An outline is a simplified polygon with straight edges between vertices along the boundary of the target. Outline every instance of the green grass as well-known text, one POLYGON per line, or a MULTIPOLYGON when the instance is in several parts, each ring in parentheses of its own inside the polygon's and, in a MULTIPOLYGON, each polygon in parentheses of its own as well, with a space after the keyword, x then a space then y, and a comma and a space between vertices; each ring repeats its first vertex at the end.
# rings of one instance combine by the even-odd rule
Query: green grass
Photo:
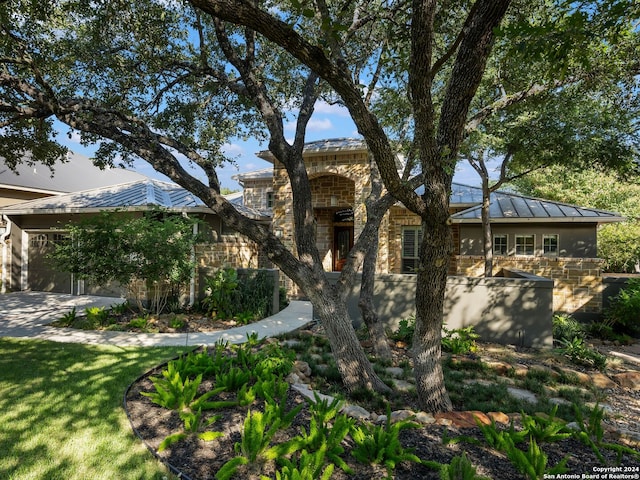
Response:
POLYGON ((124 391, 131 382, 144 372, 186 350, 185 348, 125 348, 67 344, 43 341, 4 339, 0 340, 0 426, 0 478, 13 480, 40 479, 54 480, 59 479, 163 479, 174 478, 134 436, 122 405, 124 391))

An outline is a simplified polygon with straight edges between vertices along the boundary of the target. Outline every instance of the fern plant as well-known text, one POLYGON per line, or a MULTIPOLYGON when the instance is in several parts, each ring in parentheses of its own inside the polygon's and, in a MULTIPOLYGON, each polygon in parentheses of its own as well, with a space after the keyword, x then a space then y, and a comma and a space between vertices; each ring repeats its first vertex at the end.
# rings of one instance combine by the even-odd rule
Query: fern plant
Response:
POLYGON ((311 416, 308 431, 302 426, 298 435, 279 447, 281 456, 287 455, 296 451, 305 450, 309 452, 323 451, 328 461, 334 464, 347 473, 352 473, 351 469, 341 457, 345 451, 342 443, 353 428, 355 420, 343 414, 338 414, 342 403, 335 398, 330 402, 326 399, 321 399, 316 393, 314 402, 310 404, 309 409, 311 416))
POLYGON ((224 406, 217 403, 212 403, 208 402, 209 398, 222 392, 225 388, 216 388, 202 395, 196 399, 197 392, 202 380, 202 375, 198 375, 195 379, 183 379, 174 362, 169 362, 166 369, 162 371, 162 377, 152 377, 150 378, 155 388, 155 392, 142 392, 141 395, 148 397, 154 403, 168 409, 173 410, 181 411, 189 409, 193 411, 200 409, 209 409, 224 406))
POLYGON ((563 440, 571 436, 571 432, 568 431, 564 422, 560 419, 556 418, 556 414, 559 406, 555 404, 548 417, 543 417, 539 415, 531 416, 522 411, 522 424, 525 431, 538 442, 545 442, 549 443, 563 440))
POLYGON ((499 451, 504 452, 506 449, 508 443, 514 444, 518 444, 522 442, 526 439, 527 433, 526 431, 515 431, 513 420, 511 422, 509 430, 499 430, 496 426, 495 422, 493 420, 490 425, 486 425, 476 419, 476 423, 489 446, 499 451))
POLYGON ((216 375, 215 380, 216 385, 223 387, 230 392, 237 392, 241 387, 249 382, 251 378, 251 373, 236 367, 232 367, 227 372, 223 372, 216 375))
POLYGON ((553 467, 547 470, 548 457, 538 445, 533 437, 529 437, 529 446, 526 452, 517 448, 510 437, 505 437, 505 453, 511 462, 523 475, 532 480, 537 480, 546 475, 553 476, 563 473, 567 471, 566 463, 569 458, 566 457, 553 467))
POLYGON ((459 456, 455 456, 448 465, 446 464, 440 466, 440 480, 489 480, 488 478, 477 474, 476 468, 472 464, 463 451, 463 454, 459 456))
POLYGON ((184 411, 179 414, 184 423, 184 431, 167 436, 160 444, 157 452, 161 452, 167 448, 193 435, 204 441, 212 441, 223 436, 223 432, 209 431, 203 431, 203 429, 209 426, 219 419, 221 416, 215 416, 203 421, 202 410, 195 412, 184 411))
POLYGON ((58 325, 66 327, 70 326, 76 321, 77 317, 76 307, 74 306, 71 311, 68 312, 62 315, 60 319, 56 322, 58 325))
POLYGON ((422 462, 410 449, 405 449, 400 442, 399 435, 402 430, 408 428, 419 428, 418 424, 409 420, 405 420, 391 423, 390 407, 387 405, 387 419, 384 425, 363 424, 352 429, 351 436, 356 446, 350 452, 359 462, 367 464, 371 463, 384 465, 387 469, 389 476, 400 461, 422 462))
MULTIPOLYGON (((299 458, 290 460, 283 458, 282 463, 283 465, 280 470, 276 471, 276 480, 329 480, 331 477, 335 468, 335 464, 329 464, 325 467, 326 445, 313 453, 308 453, 305 449, 301 452, 299 458)), ((262 477, 262 480, 269 480, 268 477, 262 477)))
POLYGON ((603 442, 604 432, 602 425, 602 421, 604 417, 604 409, 596 405, 592 410, 586 423, 584 422, 584 418, 582 412, 578 406, 574 405, 574 411, 579 430, 574 432, 573 436, 585 445, 590 447, 601 463, 607 464, 601 450, 606 449, 616 452, 618 457, 618 462, 620 462, 622 455, 627 454, 640 460, 640 452, 634 449, 624 445, 603 442))
POLYGON ((274 418, 272 413, 253 411, 249 410, 244 422, 241 442, 237 442, 234 447, 238 455, 224 464, 216 474, 216 479, 221 480, 228 480, 235 474, 240 466, 270 460, 274 460, 279 456, 279 451, 278 447, 270 447, 271 440, 279 429, 281 424, 279 418, 274 418))

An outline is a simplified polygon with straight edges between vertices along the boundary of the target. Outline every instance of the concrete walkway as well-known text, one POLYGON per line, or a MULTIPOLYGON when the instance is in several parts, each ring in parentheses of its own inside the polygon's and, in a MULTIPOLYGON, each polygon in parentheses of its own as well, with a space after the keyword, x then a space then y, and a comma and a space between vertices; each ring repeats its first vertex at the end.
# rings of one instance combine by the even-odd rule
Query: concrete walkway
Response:
POLYGON ((89 331, 46 326, 71 310, 75 306, 78 313, 91 306, 110 306, 123 301, 123 299, 91 296, 77 296, 40 292, 18 292, 0 295, 0 337, 25 338, 36 338, 59 342, 122 346, 187 346, 210 345, 222 340, 232 343, 243 343, 249 333, 257 333, 259 338, 274 336, 301 328, 312 321, 312 310, 310 302, 292 301, 287 308, 275 315, 249 325, 215 332, 199 333, 166 333, 160 334, 142 333, 89 331))

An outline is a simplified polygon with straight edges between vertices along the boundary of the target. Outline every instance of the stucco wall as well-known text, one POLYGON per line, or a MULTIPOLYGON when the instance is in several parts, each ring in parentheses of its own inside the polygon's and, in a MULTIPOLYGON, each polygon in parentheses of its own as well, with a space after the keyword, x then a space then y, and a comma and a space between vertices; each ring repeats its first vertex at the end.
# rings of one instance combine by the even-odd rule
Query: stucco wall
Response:
MULTIPOLYGON (((553 279, 555 283, 553 298, 553 305, 554 311, 568 313, 579 316, 589 317, 599 314, 602 310, 602 268, 604 260, 596 258, 556 258, 515 256, 511 257, 498 256, 494 258, 495 271, 502 269, 515 269, 525 271, 540 276, 553 279)), ((459 256, 455 258, 457 274, 473 277, 479 277, 483 275, 484 267, 484 256, 459 256)))
MULTIPOLYGON (((535 235, 535 245, 536 255, 542 255, 542 247, 543 235, 550 235, 557 234, 559 239, 559 256, 569 258, 575 257, 588 258, 597 257, 597 227, 593 224, 582 224, 544 223, 533 225, 523 223, 516 225, 492 224, 492 235, 499 235, 503 234, 508 236, 508 247, 511 255, 515 254, 515 235, 535 235)), ((460 255, 483 255, 482 238, 482 227, 478 224, 461 224, 460 255)))
MULTIPOLYGON (((450 329, 460 328, 472 325, 483 341, 538 347, 552 347, 552 315, 553 281, 521 272, 513 272, 511 278, 502 277, 484 278, 448 277, 444 311, 445 326, 450 329)), ((415 300, 416 276, 389 274, 377 275, 374 290, 374 303, 377 312, 385 326, 392 330, 397 328, 399 321, 415 314, 415 300)), ((359 278, 348 299, 348 307, 355 324, 359 326, 362 320, 357 304, 359 292, 359 278)), ((338 274, 329 274, 330 281, 337 281, 338 274)))

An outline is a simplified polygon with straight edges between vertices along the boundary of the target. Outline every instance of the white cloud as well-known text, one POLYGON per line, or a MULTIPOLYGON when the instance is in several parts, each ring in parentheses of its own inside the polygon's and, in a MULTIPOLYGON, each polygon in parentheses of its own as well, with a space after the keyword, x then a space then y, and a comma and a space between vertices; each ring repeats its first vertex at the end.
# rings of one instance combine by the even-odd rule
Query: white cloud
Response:
POLYGON ((346 107, 336 104, 330 104, 324 101, 319 101, 315 103, 314 112, 319 113, 331 115, 335 115, 343 117, 348 117, 350 116, 349 112, 346 107))
POLYGON ((331 120, 327 118, 321 119, 312 119, 308 122, 307 130, 313 132, 330 130, 334 128, 334 124, 331 120))
POLYGON ((222 146, 222 151, 226 154, 232 156, 236 156, 245 154, 245 150, 243 146, 238 144, 233 144, 227 143, 222 146))

